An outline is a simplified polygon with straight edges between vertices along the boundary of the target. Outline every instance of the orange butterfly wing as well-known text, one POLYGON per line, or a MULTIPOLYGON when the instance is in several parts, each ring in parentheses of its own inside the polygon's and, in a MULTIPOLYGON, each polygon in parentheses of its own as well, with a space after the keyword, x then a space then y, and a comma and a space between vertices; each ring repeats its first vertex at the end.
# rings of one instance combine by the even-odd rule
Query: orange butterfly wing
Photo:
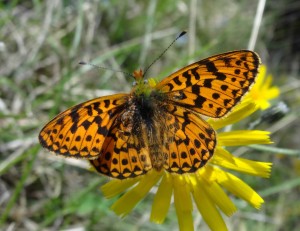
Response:
POLYGON ((56 153, 69 157, 85 158, 90 159, 97 158, 100 154, 104 141, 109 132, 110 128, 118 115, 124 108, 124 103, 126 100, 127 94, 118 94, 110 96, 97 98, 77 105, 59 114, 42 129, 39 135, 39 139, 42 146, 56 153))
POLYGON ((164 167, 167 171, 180 174, 194 172, 206 164, 207 161, 212 157, 216 143, 216 135, 214 131, 207 122, 206 122, 198 115, 181 107, 173 105, 168 105, 168 111, 165 122, 167 125, 167 136, 168 138, 163 146, 162 152, 167 156, 164 167))
MULTIPOLYGON (((122 120, 117 119, 111 128, 106 138, 102 147, 101 154, 98 159, 90 160, 90 162, 98 172, 114 178, 123 179, 133 177, 144 174, 152 168, 152 166, 149 154, 149 150, 146 142, 143 142, 143 140, 135 134, 128 132, 121 121, 122 120)), ((118 117, 121 118, 121 115, 118 117)))
POLYGON ((249 89, 254 82, 257 74, 260 63, 260 57, 254 52, 246 50, 239 50, 216 55, 199 61, 185 67, 169 76, 156 85, 156 89, 166 94, 170 103, 192 110, 203 115, 215 118, 219 118, 225 115, 240 101, 242 97, 249 89))
POLYGON ((167 171, 181 174, 182 173, 194 172, 204 165, 213 155, 216 143, 216 134, 212 127, 200 117, 200 114, 215 118, 219 118, 225 115, 238 103, 254 82, 257 74, 260 63, 260 57, 254 52, 246 50, 239 50, 216 55, 197 62, 185 67, 169 76, 156 85, 156 89, 164 95, 159 97, 167 102, 169 108, 166 123, 168 128, 167 133, 168 140, 163 146, 163 151, 167 158, 164 167, 167 171))

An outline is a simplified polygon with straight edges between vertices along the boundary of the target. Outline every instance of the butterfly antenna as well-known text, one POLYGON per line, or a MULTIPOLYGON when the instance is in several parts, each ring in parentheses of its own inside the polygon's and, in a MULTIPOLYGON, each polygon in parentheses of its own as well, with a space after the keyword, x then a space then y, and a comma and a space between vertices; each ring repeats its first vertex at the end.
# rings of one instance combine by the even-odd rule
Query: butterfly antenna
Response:
POLYGON ((79 64, 82 65, 86 65, 91 66, 98 69, 110 70, 110 71, 123 73, 123 74, 134 78, 134 76, 130 73, 123 71, 119 70, 115 70, 110 68, 99 66, 91 63, 83 62, 85 61, 80 61, 79 64))
POLYGON ((171 43, 156 59, 145 69, 143 77, 144 76, 145 76, 147 71, 148 71, 153 64, 162 57, 171 46, 181 37, 187 33, 187 31, 182 31, 171 43))

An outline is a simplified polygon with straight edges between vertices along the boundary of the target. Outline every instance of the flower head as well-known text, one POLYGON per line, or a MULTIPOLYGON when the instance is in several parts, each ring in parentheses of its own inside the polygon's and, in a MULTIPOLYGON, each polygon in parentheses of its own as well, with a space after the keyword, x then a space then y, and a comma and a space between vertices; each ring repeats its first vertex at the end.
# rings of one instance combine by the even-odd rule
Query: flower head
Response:
POLYGON ((259 107, 260 109, 264 110, 270 107, 271 105, 269 101, 278 97, 280 93, 280 92, 279 88, 275 86, 271 86, 272 82, 272 75, 267 75, 267 68, 265 65, 261 65, 259 70, 260 70, 255 84, 251 90, 247 97, 251 97, 259 107))
MULTIPOLYGON (((231 146, 255 144, 270 144, 269 132, 261 131, 254 131, 240 130, 238 131, 220 132, 218 135, 218 143, 213 157, 208 164, 201 168, 196 173, 183 175, 175 174, 171 174, 165 171, 158 172, 153 170, 143 176, 131 179, 121 180, 113 180, 102 186, 102 190, 107 199, 125 192, 112 206, 112 210, 117 214, 121 216, 125 216, 134 208, 137 203, 145 197, 152 187, 158 184, 157 191, 154 198, 150 220, 156 223, 162 223, 166 217, 171 201, 173 195, 180 230, 193 230, 193 221, 192 214, 194 201, 198 210, 208 225, 213 230, 227 230, 226 225, 220 213, 220 209, 227 216, 232 215, 237 209, 232 201, 224 191, 224 189, 238 197, 246 201, 254 207, 258 209, 264 201, 253 189, 240 179, 233 174, 226 171, 226 169, 261 177, 269 177, 271 169, 271 163, 254 161, 234 156, 223 147, 226 146, 231 146)), ((236 122, 254 112, 258 107, 250 100, 244 100, 230 115, 223 119, 217 120, 208 120, 215 130, 236 122)))

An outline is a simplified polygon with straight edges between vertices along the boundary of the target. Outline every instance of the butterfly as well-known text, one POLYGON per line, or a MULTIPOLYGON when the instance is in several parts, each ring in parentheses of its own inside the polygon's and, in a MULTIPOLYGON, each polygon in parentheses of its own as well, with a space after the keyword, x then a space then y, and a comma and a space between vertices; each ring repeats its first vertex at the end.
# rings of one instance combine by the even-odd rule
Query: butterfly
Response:
POLYGON ((238 50, 212 56, 189 65, 173 73, 158 83, 151 79, 145 79, 142 71, 135 71, 133 75, 135 80, 132 90, 128 95, 122 93, 109 96, 100 97, 74 106, 58 115, 43 128, 39 135, 39 141, 43 147, 62 156, 88 159, 93 167, 100 173, 113 178, 122 179, 135 177, 146 173, 152 169, 178 174, 191 173, 195 172, 206 164, 213 156, 216 144, 216 131, 204 120, 203 116, 207 117, 218 118, 224 117, 241 99, 249 90, 255 81, 260 63, 260 58, 255 52, 247 50, 238 50))

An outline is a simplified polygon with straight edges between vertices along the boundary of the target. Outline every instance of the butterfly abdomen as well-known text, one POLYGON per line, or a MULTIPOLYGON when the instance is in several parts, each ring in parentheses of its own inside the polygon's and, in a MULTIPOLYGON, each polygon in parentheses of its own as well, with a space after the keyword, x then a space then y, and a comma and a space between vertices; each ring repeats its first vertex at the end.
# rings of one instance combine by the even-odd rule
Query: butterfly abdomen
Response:
POLYGON ((162 105, 158 105, 156 101, 151 94, 140 94, 138 95, 133 95, 131 103, 134 105, 135 111, 132 118, 132 121, 138 121, 133 127, 132 131, 137 137, 143 141, 148 150, 151 161, 152 167, 159 171, 163 168, 166 158, 163 154, 162 146, 164 142, 164 135, 167 131, 164 129, 163 118, 166 116, 162 107, 162 105))

